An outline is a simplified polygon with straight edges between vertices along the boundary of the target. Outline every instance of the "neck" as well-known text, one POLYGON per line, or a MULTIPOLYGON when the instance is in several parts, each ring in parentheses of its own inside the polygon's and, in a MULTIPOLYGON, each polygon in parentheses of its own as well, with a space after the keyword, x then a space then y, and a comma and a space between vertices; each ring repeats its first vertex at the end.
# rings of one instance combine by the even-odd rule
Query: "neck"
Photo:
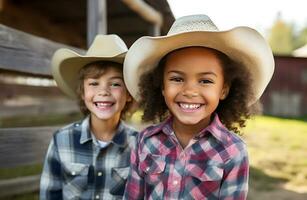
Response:
POLYGON ((173 128, 176 136, 180 143, 183 148, 185 148, 189 143, 192 138, 196 135, 203 129, 208 126, 209 122, 201 122, 197 124, 189 125, 184 124, 174 118, 173 124, 173 128))
POLYGON ((116 133, 117 127, 119 123, 120 120, 120 116, 112 118, 113 119, 104 120, 100 119, 93 115, 91 115, 90 122, 91 126, 91 130, 94 135, 95 135, 96 139, 104 141, 111 141, 114 136, 116 133))

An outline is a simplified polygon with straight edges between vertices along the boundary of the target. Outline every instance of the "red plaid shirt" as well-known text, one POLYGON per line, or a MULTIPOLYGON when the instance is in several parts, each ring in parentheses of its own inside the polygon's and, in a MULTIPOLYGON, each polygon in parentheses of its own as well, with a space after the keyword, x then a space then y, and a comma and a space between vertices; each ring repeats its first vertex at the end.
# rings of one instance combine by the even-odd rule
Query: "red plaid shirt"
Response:
POLYGON ((248 176, 249 172, 248 157, 246 146, 240 138, 225 128, 220 121, 216 114, 214 119, 209 126, 196 135, 185 149, 182 149, 176 137, 172 128, 172 117, 158 125, 149 127, 140 133, 136 148, 131 154, 131 167, 125 193, 125 199, 202 199, 216 199, 239 200, 246 199, 248 187, 248 176))

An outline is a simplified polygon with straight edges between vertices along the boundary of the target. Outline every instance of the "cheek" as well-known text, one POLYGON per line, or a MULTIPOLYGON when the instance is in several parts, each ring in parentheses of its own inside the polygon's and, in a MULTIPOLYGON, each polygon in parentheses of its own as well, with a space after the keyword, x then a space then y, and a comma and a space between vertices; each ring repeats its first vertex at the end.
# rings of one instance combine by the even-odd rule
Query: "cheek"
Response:
POLYGON ((93 90, 89 88, 84 88, 83 95, 82 94, 83 98, 84 99, 90 98, 94 93, 94 90, 93 90))
POLYGON ((168 103, 173 101, 176 96, 177 93, 175 89, 170 87, 164 87, 166 88, 162 90, 162 93, 164 97, 166 104, 168 104, 168 103))
POLYGON ((126 101, 131 101, 132 99, 132 98, 127 91, 128 90, 126 90, 123 88, 116 88, 112 90, 112 93, 115 98, 119 100, 126 101))

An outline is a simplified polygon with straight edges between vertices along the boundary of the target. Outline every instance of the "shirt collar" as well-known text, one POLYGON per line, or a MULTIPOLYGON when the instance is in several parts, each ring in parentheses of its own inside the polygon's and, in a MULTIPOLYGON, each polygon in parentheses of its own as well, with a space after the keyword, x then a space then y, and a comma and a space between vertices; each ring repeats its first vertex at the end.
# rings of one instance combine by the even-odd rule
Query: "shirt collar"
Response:
MULTIPOLYGON (((209 132, 211 135, 224 144, 228 142, 228 135, 229 131, 221 122, 219 118, 217 113, 213 113, 213 119, 208 126, 199 132, 195 137, 195 139, 199 139, 204 136, 209 132)), ((147 136, 145 137, 149 137, 162 131, 163 133, 167 135, 171 135, 173 134, 173 130, 172 125, 173 118, 171 115, 170 117, 160 124, 148 129, 149 133, 145 135, 147 136)))
POLYGON ((168 118, 159 124, 158 124, 148 127, 144 130, 145 136, 146 137, 151 137, 151 136, 156 134, 162 131, 165 133, 169 133, 169 135, 172 131, 173 133, 172 127, 171 129, 172 117, 170 117, 168 118))
MULTIPOLYGON (((125 147, 128 143, 127 142, 127 135, 125 134, 126 124, 121 120, 118 125, 116 132, 111 142, 121 147, 125 147)), ((80 143, 83 144, 89 141, 94 139, 95 140, 94 136, 92 136, 90 129, 90 124, 89 126, 90 120, 90 116, 88 116, 82 121, 81 126, 81 134, 80 143)))
POLYGON ((128 144, 127 139, 127 134, 125 134, 126 124, 121 120, 116 131, 116 133, 113 138, 111 142, 121 147, 125 147, 128 144))
POLYGON ((88 116, 82 121, 81 126, 81 131, 80 144, 83 144, 90 140, 92 140, 92 136, 91 134, 89 122, 90 122, 90 116, 88 116))
POLYGON ((228 141, 228 137, 229 131, 221 122, 219 118, 217 113, 216 112, 213 116, 213 119, 207 127, 201 131, 200 132, 196 137, 198 138, 202 137, 208 133, 208 132, 218 140, 224 144, 226 144, 228 141))

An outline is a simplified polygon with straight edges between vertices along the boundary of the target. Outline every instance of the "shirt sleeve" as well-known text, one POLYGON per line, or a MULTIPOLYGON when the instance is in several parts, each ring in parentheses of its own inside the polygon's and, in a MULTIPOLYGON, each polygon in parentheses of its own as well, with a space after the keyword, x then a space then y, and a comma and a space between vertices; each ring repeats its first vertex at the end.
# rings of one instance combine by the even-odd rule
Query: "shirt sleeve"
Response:
POLYGON ((240 153, 236 156, 227 162, 224 172, 223 180, 221 185, 220 194, 220 198, 226 200, 243 200, 247 199, 248 186, 249 170, 248 154, 245 145, 242 146, 245 147, 239 150, 240 153))
POLYGON ((47 152, 44 163, 43 171, 41 176, 40 185, 40 200, 61 200, 62 198, 62 185, 61 170, 61 166, 58 151, 53 138, 50 143, 47 152))
POLYGON ((128 200, 133 200, 144 199, 144 180, 142 175, 140 175, 139 168, 139 153, 140 135, 142 134, 138 134, 138 139, 134 149, 131 151, 130 160, 130 170, 126 185, 124 197, 123 199, 128 200))

